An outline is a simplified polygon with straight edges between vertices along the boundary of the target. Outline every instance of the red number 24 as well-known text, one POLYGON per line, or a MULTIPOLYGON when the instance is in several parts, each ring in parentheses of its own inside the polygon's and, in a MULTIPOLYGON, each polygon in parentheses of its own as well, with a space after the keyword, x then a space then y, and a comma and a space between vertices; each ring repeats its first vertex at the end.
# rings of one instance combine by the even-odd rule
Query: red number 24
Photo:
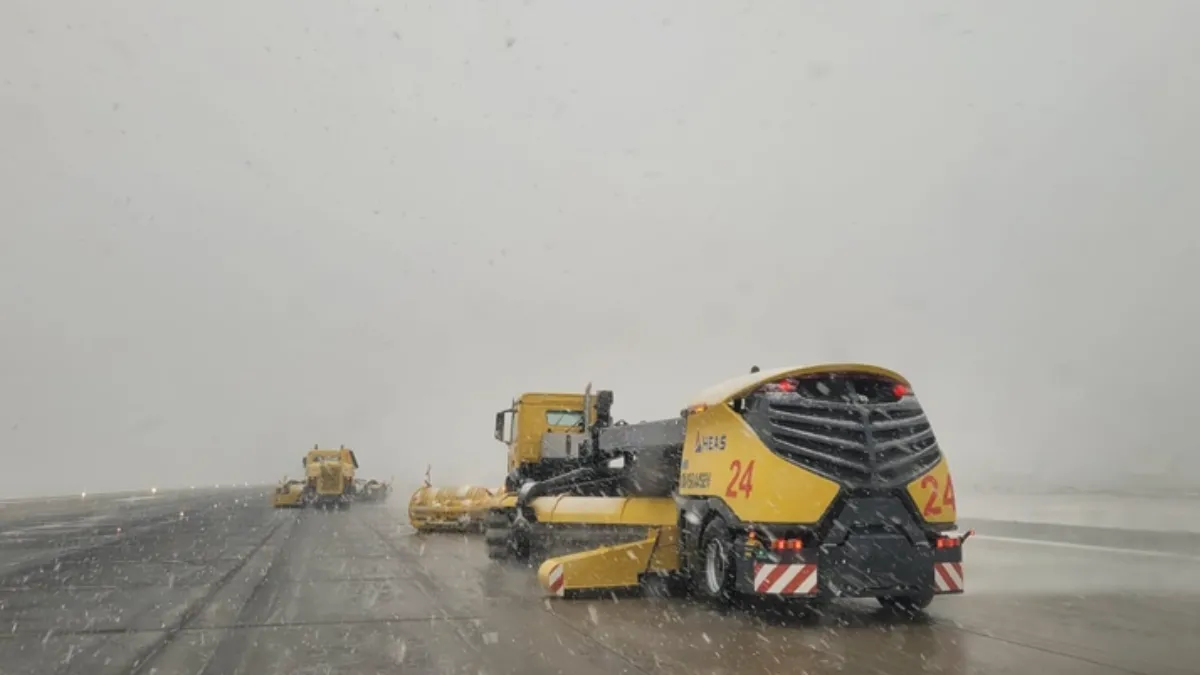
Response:
POLYGON ((941 497, 941 505, 938 504, 939 490, 939 482, 936 476, 927 475, 921 480, 920 487, 925 488, 931 488, 928 498, 923 508, 923 516, 936 516, 942 513, 943 507, 952 508, 956 507, 953 484, 948 474, 945 491, 941 497))
POLYGON ((753 473, 755 461, 751 460, 746 466, 743 474, 742 469, 742 464, 740 460, 733 460, 730 467, 733 474, 729 482, 725 493, 726 497, 733 498, 738 498, 737 491, 740 489, 745 497, 749 498, 753 489, 753 473))

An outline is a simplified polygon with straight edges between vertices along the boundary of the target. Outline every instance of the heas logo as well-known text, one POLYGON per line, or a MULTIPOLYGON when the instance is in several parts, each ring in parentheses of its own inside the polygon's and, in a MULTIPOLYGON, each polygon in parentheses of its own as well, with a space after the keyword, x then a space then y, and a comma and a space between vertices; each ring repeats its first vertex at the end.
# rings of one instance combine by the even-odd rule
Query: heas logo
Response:
POLYGON ((725 434, 717 435, 704 435, 698 434, 694 446, 694 453, 714 451, 722 451, 726 449, 727 443, 727 438, 725 434))

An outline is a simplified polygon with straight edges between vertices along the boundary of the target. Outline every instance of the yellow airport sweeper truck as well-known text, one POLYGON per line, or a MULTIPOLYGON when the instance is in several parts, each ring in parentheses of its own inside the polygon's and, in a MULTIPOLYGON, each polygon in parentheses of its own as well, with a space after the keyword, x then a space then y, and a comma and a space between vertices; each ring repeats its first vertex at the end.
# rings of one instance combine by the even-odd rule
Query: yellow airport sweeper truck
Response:
POLYGON ((526 423, 515 408, 497 414, 497 437, 509 444, 511 470, 504 494, 496 497, 487 515, 487 547, 491 558, 542 559, 542 553, 564 548, 573 552, 550 555, 537 569, 541 585, 552 595, 653 583, 722 603, 742 594, 815 600, 874 597, 883 605, 911 611, 925 608, 935 596, 964 592, 962 544, 971 534, 957 532, 955 494, 948 463, 909 381, 894 371, 867 364, 828 364, 753 371, 701 391, 675 418, 632 424, 611 420, 612 392, 604 391, 561 402, 571 428, 526 423))

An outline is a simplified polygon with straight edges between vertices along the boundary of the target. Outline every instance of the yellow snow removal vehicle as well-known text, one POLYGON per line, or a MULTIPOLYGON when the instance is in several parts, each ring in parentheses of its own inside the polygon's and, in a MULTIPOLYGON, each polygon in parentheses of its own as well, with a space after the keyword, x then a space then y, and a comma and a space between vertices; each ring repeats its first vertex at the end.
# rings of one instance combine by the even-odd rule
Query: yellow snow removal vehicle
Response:
POLYGON ((410 522, 416 531, 425 532, 438 530, 447 531, 482 531, 486 513, 492 501, 492 492, 485 487, 471 486, 463 486, 456 488, 437 488, 426 485, 416 491, 410 499, 408 511, 410 522))
POLYGON ((305 482, 300 480, 289 480, 285 477, 272 493, 272 505, 276 508, 301 508, 305 505, 303 501, 305 482))
MULTIPOLYGON (((723 603, 741 594, 810 600, 874 597, 883 605, 912 611, 926 607, 936 595, 964 592, 962 544, 971 535, 957 532, 955 496, 947 461, 909 382, 896 372, 869 364, 832 364, 761 371, 757 370, 701 391, 676 418, 633 424, 611 421, 612 392, 598 391, 593 411, 590 393, 584 393, 584 424, 566 436, 544 433, 540 449, 568 454, 574 468, 536 479, 518 470, 508 483, 519 485, 516 494, 507 494, 489 511, 488 546, 490 557, 542 558, 541 552, 566 546, 575 552, 551 556, 539 565, 538 580, 550 595, 637 586, 649 582, 723 603)), ((497 433, 513 450, 516 440, 545 428, 524 426, 518 414, 516 434, 497 433)))
POLYGON ((324 450, 315 445, 302 460, 306 471, 306 482, 303 499, 306 505, 326 507, 349 508, 353 498, 355 471, 359 466, 353 451, 342 446, 336 450, 324 450))

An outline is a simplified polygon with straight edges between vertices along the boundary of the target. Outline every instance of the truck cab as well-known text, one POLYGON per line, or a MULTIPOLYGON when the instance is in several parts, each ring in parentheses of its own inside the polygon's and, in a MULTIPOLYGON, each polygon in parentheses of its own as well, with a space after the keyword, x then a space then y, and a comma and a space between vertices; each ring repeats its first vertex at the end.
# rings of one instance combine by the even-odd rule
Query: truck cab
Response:
POLYGON ((506 491, 515 491, 525 480, 540 480, 569 470, 579 464, 584 440, 588 438, 587 428, 597 415, 597 400, 589 393, 525 393, 514 399, 511 407, 496 413, 494 437, 508 447, 506 491))

